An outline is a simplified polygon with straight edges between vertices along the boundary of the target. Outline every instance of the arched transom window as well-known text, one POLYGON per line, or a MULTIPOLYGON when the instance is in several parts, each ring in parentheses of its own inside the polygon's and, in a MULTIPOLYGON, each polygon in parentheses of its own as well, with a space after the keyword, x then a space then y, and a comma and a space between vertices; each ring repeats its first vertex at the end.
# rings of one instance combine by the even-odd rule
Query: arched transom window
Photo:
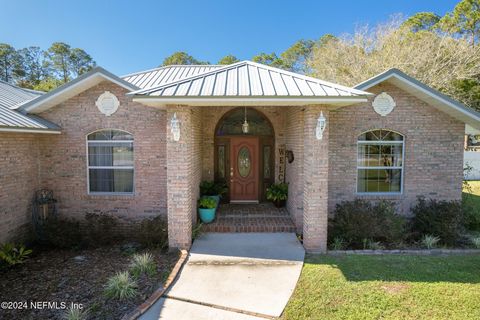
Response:
POLYGON ((122 194, 133 194, 134 186, 133 180, 134 174, 133 144, 133 137, 130 133, 118 130, 101 130, 87 135, 88 153, 88 181, 89 193, 122 194))
POLYGON ((392 131, 380 129, 382 130, 374 130, 363 133, 358 138, 357 175, 357 193, 363 193, 393 194, 403 192, 403 179, 404 137, 400 134, 392 131))

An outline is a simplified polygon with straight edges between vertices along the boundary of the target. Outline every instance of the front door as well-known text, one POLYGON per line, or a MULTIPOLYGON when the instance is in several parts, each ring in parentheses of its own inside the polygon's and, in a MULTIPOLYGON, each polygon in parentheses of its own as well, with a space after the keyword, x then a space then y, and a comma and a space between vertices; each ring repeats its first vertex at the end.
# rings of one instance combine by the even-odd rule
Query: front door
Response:
POLYGON ((259 141, 257 137, 231 137, 230 154, 230 200, 233 202, 254 202, 258 201, 259 172, 258 163, 259 165, 258 157, 259 141))

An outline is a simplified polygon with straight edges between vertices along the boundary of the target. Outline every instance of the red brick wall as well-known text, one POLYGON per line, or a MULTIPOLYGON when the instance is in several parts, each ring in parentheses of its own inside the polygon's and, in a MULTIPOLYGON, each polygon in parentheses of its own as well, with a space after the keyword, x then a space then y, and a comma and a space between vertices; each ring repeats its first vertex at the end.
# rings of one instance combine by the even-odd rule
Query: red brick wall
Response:
POLYGON ((32 207, 32 202, 35 192, 39 189, 38 168, 38 150, 37 135, 22 133, 0 133, 0 243, 13 240, 19 240, 25 236, 31 223, 32 207))
POLYGON ((42 185, 53 190, 55 196, 58 200, 58 207, 61 214, 77 218, 82 217, 85 212, 97 210, 111 212, 121 216, 134 219, 146 216, 166 215, 166 117, 165 112, 133 102, 130 98, 125 95, 127 91, 120 86, 107 82, 103 82, 98 85, 40 114, 40 116, 57 124, 62 127, 62 134, 57 136, 41 137, 41 161, 40 174, 42 185), (110 128, 124 130, 133 134, 134 140, 134 195, 117 196, 87 195, 87 188, 86 136, 93 131, 110 128), (104 91, 109 91, 116 95, 120 102, 119 111, 108 117, 98 111, 95 102, 104 91))
POLYGON ((327 248, 328 199, 329 181, 329 156, 328 152, 331 126, 327 124, 321 140, 316 139, 315 131, 317 123, 317 120, 322 110, 325 117, 329 119, 329 112, 327 107, 321 107, 313 106, 305 109, 304 116, 304 150, 303 155, 304 159, 303 212, 303 243, 307 252, 325 252, 327 248))
POLYGON ((428 197, 449 200, 461 199, 461 189, 463 177, 463 148, 465 125, 391 84, 383 83, 372 88, 367 91, 377 94, 384 91, 393 97, 397 105, 393 112, 383 117, 374 112, 371 102, 343 108, 330 113, 330 143, 329 150, 330 158, 329 181, 329 207, 331 212, 336 204, 344 200, 353 200, 356 196, 356 187, 357 139, 359 134, 372 129, 390 129, 403 134, 405 138, 404 189, 403 195, 382 197, 370 196, 363 196, 367 199, 387 199, 396 201, 401 212, 408 214, 410 208, 414 203, 417 196, 422 195, 428 197))
POLYGON ((197 201, 199 194, 199 185, 201 178, 202 162, 201 111, 195 108, 180 106, 171 106, 167 108, 167 118, 171 119, 175 113, 180 122, 181 134, 179 141, 174 141, 170 129, 170 122, 167 122, 168 126, 167 135, 167 166, 168 220, 169 242, 169 246, 185 249, 190 247, 192 239, 192 228, 196 221, 197 215, 197 201))
POLYGON ((301 233, 303 229, 303 204, 304 182, 304 165, 303 163, 304 159, 303 155, 304 151, 304 107, 292 107, 287 110, 286 121, 286 149, 293 151, 294 157, 294 161, 291 163, 286 162, 286 181, 289 185, 289 194, 287 202, 287 209, 295 223, 298 232, 301 233))

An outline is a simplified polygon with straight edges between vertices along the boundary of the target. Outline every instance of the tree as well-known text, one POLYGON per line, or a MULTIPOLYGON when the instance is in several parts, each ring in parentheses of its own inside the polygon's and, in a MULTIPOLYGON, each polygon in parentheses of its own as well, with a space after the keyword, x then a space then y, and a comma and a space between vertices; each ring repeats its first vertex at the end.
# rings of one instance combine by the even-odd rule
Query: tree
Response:
POLYGON ((293 44, 293 45, 283 52, 280 56, 283 63, 283 67, 291 71, 298 72, 306 73, 306 60, 309 58, 316 41, 311 40, 307 40, 301 39, 293 44))
POLYGON ((45 58, 45 53, 40 48, 35 46, 31 46, 17 51, 20 57, 22 74, 17 81, 17 85, 21 86, 21 87, 33 89, 36 86, 44 79, 48 76, 48 64, 45 58))
POLYGON ((260 53, 252 58, 253 61, 259 63, 279 68, 284 68, 284 63, 281 58, 280 58, 274 53, 269 54, 265 53, 260 53))
POLYGON ((440 16, 432 12, 419 12, 408 18, 402 23, 401 27, 405 28, 413 32, 418 32, 424 30, 432 31, 437 27, 439 22, 441 18, 440 16))
POLYGON ((68 82, 69 80, 90 70, 96 65, 95 61, 83 49, 77 48, 73 48, 69 45, 61 42, 55 42, 47 51, 46 55, 49 66, 54 74, 64 83, 68 82))
POLYGON ((0 79, 6 82, 13 82, 14 78, 18 75, 22 73, 21 68, 21 64, 20 57, 14 47, 4 43, 0 43, 0 79))
POLYGON ((349 35, 345 35, 335 41, 329 41, 321 46, 315 46, 312 53, 312 58, 307 62, 312 70, 311 74, 319 78, 338 83, 353 86, 390 68, 398 68, 422 82, 447 94, 471 107, 477 107, 479 103, 474 94, 468 94, 478 81, 478 76, 480 72, 480 46, 472 47, 467 40, 442 33, 425 30, 421 32, 412 32, 406 28, 401 28, 401 21, 393 20, 386 24, 378 25, 373 28, 364 27, 349 35), (457 83, 460 79, 469 81, 465 83, 457 83))
POLYGON ((70 78, 70 61, 71 49, 70 45, 60 42, 56 42, 51 45, 47 52, 47 55, 52 67, 53 71, 62 79, 63 83, 69 82, 70 78))
POLYGON ((194 57, 190 55, 185 52, 180 51, 174 53, 168 57, 165 58, 162 64, 163 66, 174 65, 194 65, 199 64, 203 65, 205 64, 209 64, 209 62, 206 62, 195 59, 194 57))
POLYGON ((235 63, 241 61, 233 55, 229 54, 220 59, 218 62, 219 65, 227 65, 235 63))
POLYGON ((445 31, 462 36, 468 37, 471 45, 474 46, 480 37, 480 0, 461 0, 455 7, 452 13, 447 13, 441 20, 442 27, 445 31))
POLYGON ((96 64, 93 60, 91 56, 82 49, 78 48, 73 48, 70 53, 70 68, 72 73, 76 76, 80 75, 91 70, 96 64))
POLYGON ((63 81, 59 79, 49 76, 48 77, 43 79, 37 84, 33 86, 34 91, 35 90, 47 92, 52 90, 58 87, 63 84, 63 81))

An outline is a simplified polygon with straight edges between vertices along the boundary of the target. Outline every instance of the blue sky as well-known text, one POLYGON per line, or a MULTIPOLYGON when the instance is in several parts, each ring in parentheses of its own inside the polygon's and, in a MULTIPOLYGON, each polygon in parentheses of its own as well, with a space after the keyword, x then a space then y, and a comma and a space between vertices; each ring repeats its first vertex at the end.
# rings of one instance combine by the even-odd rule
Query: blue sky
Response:
POLYGON ((432 11, 442 15, 452 10, 459 0, 404 0, 362 1, 358 0, 314 1, 262 1, 180 0, 162 1, 104 1, 100 0, 64 1, 44 0, 40 1, 0 0, 0 42, 6 42, 18 48, 34 45, 47 49, 52 42, 62 41, 84 49, 96 60, 97 64, 119 75, 156 67, 161 63, 165 57, 176 51, 185 51, 197 58, 214 63, 227 54, 234 54, 240 59, 248 59, 260 52, 282 52, 298 39, 316 39, 326 33, 337 35, 354 30, 357 25, 372 24, 387 20, 391 14, 402 13, 407 16, 422 11, 432 11))

